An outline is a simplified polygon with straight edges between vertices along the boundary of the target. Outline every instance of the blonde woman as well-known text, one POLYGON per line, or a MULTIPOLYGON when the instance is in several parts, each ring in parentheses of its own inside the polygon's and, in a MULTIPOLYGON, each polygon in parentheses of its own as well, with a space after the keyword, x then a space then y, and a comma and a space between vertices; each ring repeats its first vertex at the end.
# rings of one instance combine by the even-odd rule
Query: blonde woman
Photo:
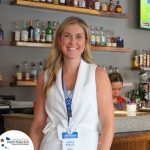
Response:
POLYGON ((114 118, 111 87, 107 73, 101 68, 97 67, 92 60, 90 44, 90 31, 85 21, 77 17, 69 17, 60 25, 56 32, 53 47, 49 54, 46 69, 38 78, 36 90, 36 100, 34 116, 30 131, 30 136, 34 144, 35 150, 70 150, 68 149, 77 150, 108 150, 110 149, 114 133, 114 118), (102 126, 101 136, 99 133, 99 124, 103 125, 102 126))

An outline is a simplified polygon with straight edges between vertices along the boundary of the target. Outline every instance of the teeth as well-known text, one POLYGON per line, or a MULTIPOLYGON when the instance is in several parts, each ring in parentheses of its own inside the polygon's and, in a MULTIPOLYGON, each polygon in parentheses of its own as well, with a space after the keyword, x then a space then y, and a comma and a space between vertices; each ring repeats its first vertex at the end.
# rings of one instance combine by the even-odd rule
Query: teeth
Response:
POLYGON ((69 48, 70 51, 76 50, 76 48, 69 48))

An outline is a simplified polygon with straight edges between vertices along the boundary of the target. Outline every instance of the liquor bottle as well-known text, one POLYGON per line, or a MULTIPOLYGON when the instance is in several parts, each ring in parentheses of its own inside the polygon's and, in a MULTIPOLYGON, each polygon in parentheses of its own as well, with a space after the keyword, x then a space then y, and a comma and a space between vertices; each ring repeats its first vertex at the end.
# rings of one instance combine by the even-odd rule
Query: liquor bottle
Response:
POLYGON ((146 51, 144 50, 142 51, 143 55, 143 67, 146 67, 146 51))
POLYGON ((142 67, 143 65, 143 55, 141 50, 139 50, 139 67, 142 67))
POLYGON ((30 71, 29 66, 27 61, 24 61, 23 64, 23 80, 26 80, 24 81, 29 80, 30 80, 30 71))
POLYGON ((67 6, 71 6, 71 0, 65 0, 65 5, 67 6))
POLYGON ((44 65, 42 61, 39 62, 38 73, 38 77, 40 73, 44 71, 44 65))
POLYGON ((42 22, 42 26, 40 36, 40 42, 45 42, 46 40, 46 35, 45 28, 45 24, 46 23, 42 22))
POLYGON ((26 19, 25 21, 24 19, 23 24, 21 31, 21 41, 26 42, 28 41, 28 37, 27 24, 26 19))
POLYGON ((71 6, 76 7, 78 7, 79 1, 80 0, 71 0, 71 6))
POLYGON ((101 3, 100 10, 103 11, 108 11, 108 2, 107 4, 106 0, 103 0, 101 3))
POLYGON ((91 45, 95 45, 96 43, 96 38, 95 29, 92 25, 91 28, 91 45))
POLYGON ((108 5, 108 11, 113 12, 114 12, 115 5, 114 4, 113 0, 110 0, 110 3, 108 5))
POLYGON ((115 35, 113 31, 111 31, 112 36, 111 37, 111 45, 112 47, 116 47, 117 46, 116 39, 115 35))
POLYGON ((94 2, 94 9, 96 10, 100 10, 100 2, 101 1, 97 0, 94 2))
POLYGON ((102 46, 106 46, 106 41, 105 30, 104 32, 103 27, 101 27, 100 30, 99 35, 100 33, 100 45, 102 46))
POLYGON ((135 50, 133 55, 132 58, 132 67, 134 68, 138 68, 139 66, 139 57, 137 51, 138 50, 135 50))
POLYGON ((110 48, 111 44, 111 32, 108 30, 106 30, 106 35, 105 33, 106 41, 106 46, 109 46, 110 48))
POLYGON ((117 0, 117 3, 115 7, 115 12, 118 13, 122 13, 122 5, 121 7, 120 2, 121 1, 117 0))
POLYGON ((51 21, 48 21, 48 25, 46 29, 46 42, 52 42, 52 34, 51 21))
POLYGON ((56 32, 56 31, 58 24, 56 21, 53 21, 52 32, 52 39, 54 39, 56 32))
POLYGON ((30 77, 32 81, 36 81, 37 77, 37 73, 36 66, 34 62, 32 62, 31 72, 30 75, 32 77, 30 77))
POLYGON ((4 38, 4 32, 2 28, 2 25, 0 23, 0 40, 3 40, 4 38))
POLYGON ((99 28, 97 26, 95 29, 95 43, 96 45, 100 45, 100 39, 99 28))
POLYGON ((53 0, 53 4, 59 4, 59 0, 53 0))
POLYGON ((147 50, 146 52, 146 66, 149 67, 150 67, 150 54, 147 50))
POLYGON ((33 40, 34 34, 33 36, 34 32, 33 25, 33 21, 31 19, 29 22, 29 27, 27 28, 28 32, 28 40, 29 42, 33 42, 33 40))
POLYGON ((35 21, 34 34, 34 40, 35 42, 39 42, 40 40, 40 27, 39 22, 40 24, 39 20, 37 20, 35 21))
POLYGON ((40 0, 40 2, 46 2, 46 0, 40 0))
POLYGON ((12 34, 13 38, 13 41, 20 41, 20 33, 21 35, 19 27, 19 21, 16 21, 15 24, 15 28, 12 34))
POLYGON ((20 66, 21 65, 16 65, 16 69, 15 78, 16 81, 22 80, 22 72, 20 66))
POLYGON ((94 9, 94 6, 95 0, 86 0, 86 8, 89 9, 94 9))
POLYGON ((65 0, 59 0, 59 4, 61 5, 65 5, 65 0))
POLYGON ((112 73, 113 72, 113 68, 110 64, 109 69, 109 73, 112 73))

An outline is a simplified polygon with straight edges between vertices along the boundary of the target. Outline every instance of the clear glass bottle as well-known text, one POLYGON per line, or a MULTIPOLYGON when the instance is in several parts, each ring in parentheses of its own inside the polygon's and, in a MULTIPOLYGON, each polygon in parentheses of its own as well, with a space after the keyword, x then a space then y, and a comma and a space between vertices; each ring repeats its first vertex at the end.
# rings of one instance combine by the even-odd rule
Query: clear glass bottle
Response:
POLYGON ((37 71, 36 66, 34 62, 32 62, 31 70, 30 77, 32 81, 36 81, 37 79, 37 71))
POLYGON ((102 46, 106 46, 106 39, 105 32, 103 28, 104 27, 101 27, 99 32, 100 36, 100 45, 102 46))
POLYGON ((20 65, 16 65, 16 69, 15 76, 16 81, 22 80, 23 77, 20 65))
POLYGON ((27 61, 24 61, 23 64, 23 80, 27 81, 30 80, 30 70, 29 65, 27 61))
POLYGON ((56 21, 53 21, 52 30, 52 39, 54 39, 56 32, 56 31, 58 24, 56 21))
POLYGON ((91 28, 91 45, 95 45, 96 43, 96 37, 95 30, 94 26, 91 26, 90 30, 91 28))
POLYGON ((96 45, 100 45, 100 32, 98 27, 95 27, 95 43, 96 45))
POLYGON ((27 21, 25 20, 24 19, 21 31, 21 41, 26 42, 28 41, 28 36, 27 25, 27 21))
POLYGON ((13 38, 13 41, 20 41, 20 33, 21 35, 19 26, 19 22, 18 19, 15 23, 15 28, 12 34, 13 38))
POLYGON ((40 21, 38 20, 35 21, 35 26, 33 30, 34 32, 34 40, 35 42, 39 42, 40 40, 40 21))

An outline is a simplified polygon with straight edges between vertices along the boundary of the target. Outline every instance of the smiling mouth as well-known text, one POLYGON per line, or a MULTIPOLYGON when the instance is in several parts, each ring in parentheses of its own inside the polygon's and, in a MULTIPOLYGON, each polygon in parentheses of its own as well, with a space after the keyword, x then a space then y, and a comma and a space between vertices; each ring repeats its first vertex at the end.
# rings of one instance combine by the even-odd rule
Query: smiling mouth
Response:
POLYGON ((77 50, 76 49, 76 48, 67 48, 71 51, 77 50))

